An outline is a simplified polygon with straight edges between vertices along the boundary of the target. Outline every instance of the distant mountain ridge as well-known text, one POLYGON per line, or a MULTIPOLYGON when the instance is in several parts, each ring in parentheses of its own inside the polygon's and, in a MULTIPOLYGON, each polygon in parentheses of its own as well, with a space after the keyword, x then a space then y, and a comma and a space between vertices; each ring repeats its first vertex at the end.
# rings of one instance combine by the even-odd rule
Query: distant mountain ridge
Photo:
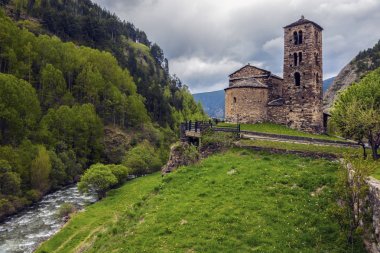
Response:
MULTIPOLYGON (((199 93, 193 94, 194 99, 202 104, 203 108, 208 115, 213 118, 224 118, 225 99, 224 94, 224 90, 218 90, 218 91, 199 93)), ((327 92, 326 91, 330 86, 333 82, 335 77, 333 77, 328 79, 324 80, 323 85, 323 92, 327 92)))
POLYGON ((343 68, 335 79, 333 83, 324 95, 324 109, 329 110, 332 106, 336 98, 338 93, 348 87, 352 84, 359 81, 364 75, 373 70, 380 67, 380 40, 374 47, 361 52, 343 68))
POLYGON ((220 91, 207 92, 203 93, 193 94, 194 98, 196 101, 201 103, 204 110, 210 117, 217 118, 224 118, 225 99, 224 94, 224 90, 218 90, 220 91))

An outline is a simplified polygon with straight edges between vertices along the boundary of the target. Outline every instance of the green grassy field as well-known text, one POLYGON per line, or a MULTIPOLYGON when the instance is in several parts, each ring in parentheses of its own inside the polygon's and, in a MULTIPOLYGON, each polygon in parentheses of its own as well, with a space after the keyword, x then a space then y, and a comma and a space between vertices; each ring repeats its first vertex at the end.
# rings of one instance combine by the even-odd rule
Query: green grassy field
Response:
POLYGON ((319 153, 323 153, 339 155, 343 155, 347 153, 361 155, 362 150, 360 147, 356 148, 346 147, 328 146, 320 145, 304 144, 285 142, 281 142, 262 140, 252 140, 244 139, 239 141, 240 144, 246 146, 254 146, 258 147, 271 148, 287 150, 302 151, 319 153))
MULTIPOLYGON (((295 136, 312 138, 319 139, 328 140, 343 141, 345 140, 334 136, 314 134, 302 132, 285 126, 271 123, 258 123, 256 124, 241 124, 241 130, 258 132, 265 133, 284 135, 295 136)), ((221 126, 232 125, 234 124, 226 123, 219 123, 218 126, 221 126)))
MULTIPOLYGON (((338 224, 330 215, 330 210, 336 205, 333 196, 333 187, 337 176, 338 164, 324 160, 307 159, 291 155, 272 155, 239 149, 234 149, 226 153, 212 156, 195 165, 182 168, 162 178, 157 174, 131 181, 119 189, 111 192, 109 197, 87 208, 85 212, 78 214, 66 225, 64 229, 43 245, 37 252, 308 252, 347 252, 347 246, 340 236, 338 224)), ((355 252, 366 252, 361 248, 354 248, 355 252)))

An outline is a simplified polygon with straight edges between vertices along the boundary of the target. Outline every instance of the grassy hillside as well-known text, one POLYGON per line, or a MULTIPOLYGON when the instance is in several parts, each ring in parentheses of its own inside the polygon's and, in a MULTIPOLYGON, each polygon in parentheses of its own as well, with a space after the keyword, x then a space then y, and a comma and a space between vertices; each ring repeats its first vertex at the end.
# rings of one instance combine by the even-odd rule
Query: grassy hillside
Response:
MULTIPOLYGON (((90 207, 83 213, 78 214, 67 224, 63 230, 43 245, 37 252, 347 252, 345 240, 341 239, 337 222, 331 216, 330 210, 335 207, 332 188, 337 178, 337 163, 320 160, 307 159, 288 155, 270 155, 244 150, 236 149, 223 154, 219 154, 203 160, 200 164, 183 168, 162 178, 157 174, 131 181, 121 188, 110 193, 110 197, 90 207)), ((364 252, 362 248, 356 247, 353 252, 364 252)))
MULTIPOLYGON (((241 126, 241 130, 246 131, 250 131, 264 133, 272 134, 285 135, 310 138, 328 140, 338 140, 342 141, 342 139, 336 137, 323 134, 313 134, 304 132, 294 129, 292 129, 286 126, 272 123, 258 123, 254 124, 240 124, 241 126)), ((230 126, 234 124, 228 123, 219 123, 218 126, 230 126)))

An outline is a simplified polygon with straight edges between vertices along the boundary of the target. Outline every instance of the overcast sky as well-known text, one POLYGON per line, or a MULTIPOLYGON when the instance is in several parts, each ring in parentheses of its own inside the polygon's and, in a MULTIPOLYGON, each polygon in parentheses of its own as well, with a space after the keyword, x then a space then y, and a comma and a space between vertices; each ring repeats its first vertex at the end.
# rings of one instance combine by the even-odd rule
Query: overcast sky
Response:
POLYGON ((324 79, 334 76, 360 51, 373 46, 380 38, 380 0, 94 0, 101 6, 115 13, 123 20, 131 22, 138 28, 146 32, 150 40, 157 43, 163 50, 169 61, 171 74, 177 74, 183 82, 187 84, 193 93, 223 89, 228 86, 228 75, 244 65, 248 63, 264 68, 282 76, 283 60, 283 27, 299 19, 301 15, 321 25, 324 29, 323 35, 324 53, 324 79))

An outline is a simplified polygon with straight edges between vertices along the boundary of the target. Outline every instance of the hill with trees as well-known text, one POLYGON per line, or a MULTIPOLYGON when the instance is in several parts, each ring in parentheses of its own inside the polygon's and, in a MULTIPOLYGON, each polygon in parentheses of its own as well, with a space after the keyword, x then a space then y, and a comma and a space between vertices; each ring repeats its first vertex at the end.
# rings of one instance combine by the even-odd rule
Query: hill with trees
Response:
MULTIPOLYGON (((138 82, 149 85, 145 89, 157 96, 156 100, 140 93, 135 81, 138 75, 133 76, 128 68, 123 67, 111 51, 102 51, 70 42, 64 42, 56 36, 41 34, 46 30, 37 23, 28 19, 15 21, 7 17, 5 10, 0 10, 0 219, 40 199, 42 195, 78 180, 81 174, 92 164, 100 162, 108 163, 123 160, 127 151, 144 140, 152 154, 156 169, 167 160, 170 145, 176 137, 176 130, 179 122, 185 119, 201 119, 205 117, 202 108, 195 102, 185 86, 181 85, 179 79, 172 79, 167 74, 165 82, 160 83, 153 72, 146 72, 146 79, 138 82), (111 159, 106 150, 104 128, 111 129, 118 129, 130 138, 128 147, 111 146, 111 152, 118 154, 116 158, 111 159), (147 79, 158 80, 155 84, 159 91, 153 91, 147 79), (41 29, 37 34, 29 31, 28 26, 41 29)), ((135 48, 143 48, 150 57, 154 59, 148 46, 134 42, 135 48)), ((18 1, 14 1, 9 6, 17 6, 20 18, 25 14, 18 1)), ((7 13, 16 11, 7 6, 7 13)), ((43 6, 46 1, 36 2, 43 6)), ((140 60, 136 55, 135 60, 140 60)))
POLYGON ((342 69, 336 78, 335 78, 333 83, 327 91, 324 96, 324 108, 329 110, 332 106, 337 97, 337 94, 351 85, 356 82, 357 82, 369 72, 374 70, 380 67, 380 40, 374 47, 366 50, 362 51, 342 69))
POLYGON ((169 75, 168 61, 165 57, 162 49, 155 43, 149 41, 145 32, 138 29, 130 22, 122 21, 115 15, 88 0, 68 0, 64 1, 50 0, 0 0, 0 4, 4 6, 6 13, 16 21, 18 26, 29 30, 36 34, 44 34, 55 35, 64 41, 71 41, 76 44, 90 47, 109 52, 115 57, 122 68, 127 68, 137 87, 137 92, 144 97, 143 101, 153 121, 157 122, 162 126, 169 125, 172 129, 177 123, 179 117, 183 121, 187 116, 178 112, 187 110, 186 105, 189 99, 186 89, 178 78, 169 75))

